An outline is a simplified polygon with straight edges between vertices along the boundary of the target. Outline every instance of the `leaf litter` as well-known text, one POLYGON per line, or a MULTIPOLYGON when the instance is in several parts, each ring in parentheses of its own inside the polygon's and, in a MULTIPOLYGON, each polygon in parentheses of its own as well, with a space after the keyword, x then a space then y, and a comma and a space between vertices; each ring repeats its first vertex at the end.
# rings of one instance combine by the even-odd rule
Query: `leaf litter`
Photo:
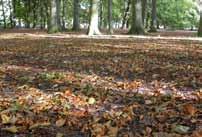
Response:
POLYGON ((201 102, 202 94, 202 50, 201 43, 197 42, 166 40, 168 41, 159 41, 141 39, 129 40, 76 39, 72 38, 62 39, 36 39, 32 40, 26 37, 26 40, 20 39, 16 39, 0 40, 0 118, 0 136, 11 136, 14 134, 19 137, 24 136, 36 136, 40 137, 47 136, 51 137, 74 136, 94 136, 98 137, 105 136, 113 137, 117 136, 132 137, 150 136, 159 137, 165 136, 166 137, 200 137, 202 132, 202 106, 201 102))

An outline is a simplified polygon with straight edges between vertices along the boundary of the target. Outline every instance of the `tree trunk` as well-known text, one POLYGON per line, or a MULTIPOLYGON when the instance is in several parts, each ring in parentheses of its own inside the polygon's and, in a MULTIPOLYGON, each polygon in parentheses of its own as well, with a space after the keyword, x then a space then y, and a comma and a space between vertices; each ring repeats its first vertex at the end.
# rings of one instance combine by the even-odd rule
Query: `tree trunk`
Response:
POLYGON ((57 9, 58 11, 57 7, 58 9, 57 2, 59 0, 51 0, 50 16, 49 22, 48 25, 49 25, 48 28, 48 33, 54 33, 59 32, 58 20, 58 16, 57 18, 58 14, 58 13, 57 9))
POLYGON ((79 13, 80 7, 79 0, 74 0, 73 4, 74 2, 73 15, 73 26, 72 30, 77 31, 81 30, 80 29, 79 13))
POLYGON ((112 21, 112 5, 113 1, 112 0, 108 0, 108 30, 110 34, 113 34, 112 21))
POLYGON ((122 28, 121 26, 122 29, 126 28, 128 20, 127 17, 128 19, 129 13, 131 2, 131 0, 127 0, 129 1, 125 1, 125 8, 124 15, 122 21, 122 28))
POLYGON ((63 0, 62 5, 63 5, 62 10, 62 30, 65 30, 66 28, 66 26, 65 21, 66 23, 65 19, 66 21, 66 12, 67 8, 66 10, 67 6, 67 1, 65 0, 63 0))
POLYGON ((4 6, 4 2, 5 1, 1 0, 2 12, 3 20, 4 24, 4 28, 6 28, 7 27, 6 18, 4 6))
POLYGON ((9 10, 10 14, 9 16, 10 24, 10 28, 13 28, 13 23, 14 25, 13 21, 14 23, 13 18, 13 8, 12 1, 9 1, 8 5, 9 7, 10 12, 9 10))
POLYGON ((200 19, 198 32, 198 36, 201 37, 202 37, 202 0, 200 0, 199 5, 200 15, 200 19))
POLYGON ((129 34, 135 34, 139 35, 144 34, 144 28, 142 18, 142 0, 132 0, 132 24, 131 28, 129 32, 129 34))
POLYGON ((98 28, 99 17, 98 13, 99 15, 98 10, 99 0, 91 0, 91 9, 90 13, 91 11, 90 15, 91 13, 90 18, 90 22, 88 30, 88 35, 99 35, 101 34, 98 28))
POLYGON ((145 24, 145 17, 147 9, 147 0, 142 0, 142 16, 143 24, 145 24))
POLYGON ((157 27, 156 29, 157 25, 157 19, 156 6, 156 0, 152 0, 152 10, 151 21, 150 32, 157 32, 157 27))
POLYGON ((59 30, 60 31, 62 27, 60 26, 62 26, 61 23, 61 13, 60 15, 61 11, 61 0, 56 0, 56 12, 57 16, 56 14, 57 22, 57 26, 59 30))
POLYGON ((31 27, 35 28, 38 22, 37 9, 38 6, 41 6, 39 5, 37 0, 36 0, 34 1, 33 2, 33 26, 31 27))
POLYGON ((31 6, 31 2, 32 1, 28 0, 25 2, 26 11, 25 18, 25 26, 26 28, 30 28, 30 20, 31 6))
POLYGON ((99 13, 99 28, 102 29, 103 27, 103 0, 100 0, 99 13))
POLYGON ((45 28, 44 21, 45 16, 44 11, 45 13, 44 9, 44 5, 43 0, 40 0, 40 29, 44 29, 45 28))
POLYGON ((12 0, 12 4, 11 2, 12 6, 13 11, 12 9, 13 22, 12 27, 13 28, 17 27, 16 26, 16 3, 17 5, 16 0, 12 0))

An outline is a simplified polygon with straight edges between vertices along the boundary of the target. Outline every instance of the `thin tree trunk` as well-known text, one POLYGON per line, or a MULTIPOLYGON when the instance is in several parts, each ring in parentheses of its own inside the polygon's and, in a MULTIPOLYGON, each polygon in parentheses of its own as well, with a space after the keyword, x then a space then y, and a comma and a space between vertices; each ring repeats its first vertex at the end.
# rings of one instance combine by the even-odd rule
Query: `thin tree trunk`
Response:
POLYGON ((129 32, 129 34, 135 34, 139 35, 144 34, 144 28, 142 18, 142 0, 132 0, 132 24, 131 28, 129 32))
POLYGON ((14 23, 13 18, 13 12, 12 1, 9 1, 8 5, 9 7, 10 13, 9 17, 10 23, 10 28, 13 28, 13 21, 14 23))
POLYGON ((147 0, 142 0, 142 16, 143 24, 145 24, 145 17, 147 9, 147 0))
POLYGON ((151 21, 150 32, 157 32, 157 19, 156 6, 156 0, 152 0, 152 10, 151 21))
POLYGON ((12 0, 12 4, 11 2, 12 6, 12 10, 13 9, 12 13, 13 17, 12 16, 13 20, 12 28, 16 27, 16 3, 17 5, 16 0, 12 0))
POLYGON ((126 6, 124 13, 124 15, 122 21, 122 28, 121 26, 122 29, 126 28, 127 24, 126 26, 128 19, 127 19, 129 15, 130 6, 131 4, 131 0, 127 0, 129 1, 125 1, 125 8, 126 6))
POLYGON ((110 34, 113 34, 112 21, 112 3, 113 1, 112 0, 108 0, 108 30, 110 34))
POLYGON ((103 0, 100 0, 100 2, 99 6, 100 4, 99 9, 99 28, 102 29, 103 27, 103 0))
POLYGON ((45 19, 44 12, 45 12, 44 9, 44 5, 43 0, 40 0, 40 29, 44 29, 45 28, 44 23, 44 17, 45 19))
POLYGON ((73 4, 74 2, 73 15, 73 26, 72 30, 77 31, 81 30, 80 29, 79 13, 80 7, 79 0, 74 0, 73 4))
POLYGON ((198 36, 202 37, 202 0, 200 0, 199 3, 200 17, 199 27, 198 32, 198 36))
POLYGON ((145 24, 145 28, 148 29, 149 28, 149 24, 150 14, 148 11, 146 14, 145 24))
POLYGON ((2 0, 1 0, 2 12, 3 20, 4 24, 4 28, 8 27, 7 26, 6 19, 5 11, 4 7, 5 9, 4 5, 4 1, 2 0))
POLYGON ((56 0, 56 15, 57 13, 56 17, 57 21, 57 26, 59 30, 60 31, 62 27, 61 26, 61 13, 60 15, 61 11, 61 0, 56 0))
POLYGON ((66 28, 65 21, 66 23, 65 19, 66 21, 66 10, 67 4, 66 0, 63 0, 62 5, 63 5, 62 10, 62 30, 65 30, 66 28))
POLYGON ((36 0, 33 2, 33 26, 31 27, 35 28, 37 24, 38 20, 37 13, 37 8, 39 5, 38 6, 38 1, 36 0))
POLYGON ((31 6, 31 1, 30 0, 26 0, 25 5, 26 9, 25 22, 25 26, 26 28, 30 28, 30 20, 31 6))
POLYGON ((98 10, 99 0, 91 0, 91 10, 89 11, 91 11, 90 15, 91 13, 90 18, 90 22, 88 31, 88 35, 99 35, 101 34, 98 28, 99 17, 98 13, 99 15, 98 10))

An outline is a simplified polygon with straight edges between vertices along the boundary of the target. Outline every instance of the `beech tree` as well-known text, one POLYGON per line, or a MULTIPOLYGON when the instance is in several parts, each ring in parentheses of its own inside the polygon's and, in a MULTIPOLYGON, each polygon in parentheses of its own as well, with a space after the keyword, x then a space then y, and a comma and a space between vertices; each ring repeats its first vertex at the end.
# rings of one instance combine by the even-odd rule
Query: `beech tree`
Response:
POLYGON ((98 27, 99 23, 98 25, 99 21, 99 15, 98 10, 99 4, 99 0, 91 0, 90 13, 90 21, 88 31, 88 35, 99 35, 101 34, 98 27))
POLYGON ((59 31, 60 30, 59 26, 58 15, 59 17, 58 12, 59 14, 58 9, 59 11, 57 4, 59 0, 51 0, 50 11, 50 15, 48 30, 49 33, 54 33, 59 31))
POLYGON ((142 16, 142 0, 132 0, 132 21, 131 28, 129 32, 129 34, 137 34, 139 35, 144 34, 144 28, 142 16))

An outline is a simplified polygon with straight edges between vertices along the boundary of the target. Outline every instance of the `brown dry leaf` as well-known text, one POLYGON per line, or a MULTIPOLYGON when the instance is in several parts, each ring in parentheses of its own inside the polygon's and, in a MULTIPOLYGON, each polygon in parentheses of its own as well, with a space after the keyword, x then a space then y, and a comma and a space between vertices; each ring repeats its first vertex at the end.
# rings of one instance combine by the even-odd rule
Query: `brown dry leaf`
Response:
POLYGON ((49 122, 41 122, 43 123, 40 122, 38 123, 36 123, 29 127, 29 129, 35 129, 33 128, 43 127, 51 125, 51 123, 49 122))
POLYGON ((57 127, 61 127, 65 125, 66 121, 66 119, 61 119, 63 118, 60 119, 56 121, 56 125, 57 127))
POLYGON ((92 131, 92 135, 97 136, 97 135, 102 136, 104 136, 106 131, 105 130, 105 126, 102 124, 95 124, 92 126, 92 130, 90 131, 92 131))
POLYGON ((152 130, 150 127, 146 127, 146 133, 149 134, 153 131, 152 130))
POLYGON ((3 128, 1 129, 12 133, 17 133, 18 131, 18 130, 16 126, 10 126, 12 127, 3 128))
POLYGON ((5 124, 6 124, 10 123, 11 117, 6 115, 7 114, 1 114, 2 123, 5 124))
POLYGON ((61 133, 57 133, 56 136, 57 137, 63 137, 65 135, 61 133))
POLYGON ((189 104, 187 104, 183 106, 185 112, 190 115, 193 116, 195 115, 198 110, 197 111, 197 107, 196 109, 193 105, 189 104))
POLYGON ((190 136, 193 137, 202 137, 202 129, 194 131, 192 135, 190 136))

